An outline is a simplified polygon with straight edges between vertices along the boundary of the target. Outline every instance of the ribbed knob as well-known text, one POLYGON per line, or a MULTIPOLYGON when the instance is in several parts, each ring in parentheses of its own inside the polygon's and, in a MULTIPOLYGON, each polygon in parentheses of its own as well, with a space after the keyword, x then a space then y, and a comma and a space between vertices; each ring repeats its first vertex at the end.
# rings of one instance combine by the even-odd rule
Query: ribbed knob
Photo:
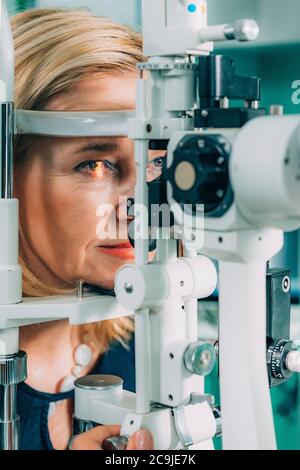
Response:
POLYGON ((186 350, 184 356, 184 364, 187 370, 192 373, 198 375, 205 376, 211 373, 216 363, 216 355, 214 347, 209 343, 202 341, 197 341, 199 342, 191 343, 186 350))
POLYGON ((19 353, 14 355, 8 356, 0 356, 0 385, 5 386, 3 385, 18 384, 24 381, 27 377, 27 356, 25 352, 21 351, 19 353))

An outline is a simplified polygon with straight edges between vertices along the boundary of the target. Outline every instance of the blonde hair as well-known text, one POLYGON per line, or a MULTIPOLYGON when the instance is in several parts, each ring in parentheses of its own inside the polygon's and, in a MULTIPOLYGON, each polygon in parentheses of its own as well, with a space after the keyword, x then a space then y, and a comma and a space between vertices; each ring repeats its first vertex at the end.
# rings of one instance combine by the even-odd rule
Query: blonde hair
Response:
MULTIPOLYGON (((41 110, 46 106, 49 99, 69 89, 87 73, 102 72, 103 74, 124 73, 135 70, 137 62, 144 60, 140 35, 128 28, 102 17, 97 17, 85 10, 45 9, 33 9, 17 15, 11 19, 15 49, 15 104, 17 108, 41 110)), ((101 352, 105 352, 114 339, 126 345, 134 328, 132 318, 120 318, 83 326, 81 330, 84 341, 93 342, 101 352)), ((53 295, 62 295, 75 291, 64 285, 59 289, 50 287, 44 282, 32 271, 23 251, 23 239, 22 227, 20 227, 20 261, 23 271, 23 296, 38 297, 53 295)), ((15 158, 19 165, 26 148, 30 143, 30 137, 16 138, 15 147, 15 158)))

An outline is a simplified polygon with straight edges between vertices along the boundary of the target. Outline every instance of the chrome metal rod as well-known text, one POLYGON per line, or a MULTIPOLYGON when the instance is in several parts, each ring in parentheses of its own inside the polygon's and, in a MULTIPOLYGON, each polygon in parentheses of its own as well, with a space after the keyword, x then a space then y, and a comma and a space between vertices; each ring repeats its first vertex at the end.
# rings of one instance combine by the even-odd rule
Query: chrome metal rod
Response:
POLYGON ((0 450, 18 450, 20 445, 20 419, 17 410, 17 385, 25 380, 27 376, 27 358, 26 353, 21 351, 17 354, 4 356, 0 356, 0 450))
POLYGON ((20 425, 19 421, 19 417, 17 414, 17 406, 16 391, 17 385, 13 384, 11 385, 6 385, 4 386, 0 385, 0 405, 1 403, 0 412, 0 449, 5 450, 19 450, 19 429, 20 425))
POLYGON ((14 421, 4 422, 0 421, 0 450, 19 450, 20 444, 19 446, 20 426, 20 419, 18 415, 14 421))
POLYGON ((11 384, 7 385, 0 385, 0 421, 7 421, 14 420, 17 415, 16 388, 16 384, 11 384))
POLYGON ((0 153, 0 198, 5 199, 11 199, 13 196, 13 147, 14 125, 14 107, 13 103, 8 102, 0 104, 0 130, 1 134, 0 153))

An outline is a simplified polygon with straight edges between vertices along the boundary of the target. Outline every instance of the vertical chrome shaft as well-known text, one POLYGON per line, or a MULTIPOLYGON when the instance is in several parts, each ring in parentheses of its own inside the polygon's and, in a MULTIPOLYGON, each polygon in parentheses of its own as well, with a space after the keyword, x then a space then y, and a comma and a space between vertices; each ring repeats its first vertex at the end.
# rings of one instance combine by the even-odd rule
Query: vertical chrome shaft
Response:
POLYGON ((16 392, 17 384, 11 384, 9 385, 0 385, 0 448, 4 450, 17 450, 19 447, 19 418, 17 414, 17 407, 16 392))
POLYGON ((18 450, 20 445, 19 436, 20 438, 20 419, 17 410, 17 384, 24 381, 27 377, 26 354, 21 351, 17 354, 5 356, 0 356, 0 450, 18 450))
POLYGON ((0 198, 5 199, 11 199, 13 196, 13 146, 14 124, 14 107, 13 103, 0 103, 0 136, 1 134, 0 148, 0 198))
POLYGON ((84 295, 84 286, 85 282, 83 280, 79 280, 77 283, 77 297, 78 299, 82 299, 84 295))
MULTIPOLYGON (((2 276, 1 293, 1 304, 19 303, 22 292, 22 286, 21 269, 17 266, 18 252, 18 223, 18 204, 13 199, 13 150, 14 128, 14 87, 15 83, 14 76, 14 44, 7 6, 9 2, 5 0, 0 0, 0 206, 1 210, 0 231, 1 250, 0 265, 2 276)), ((21 351, 17 353, 18 347, 18 328, 7 330, 0 330, 1 343, 0 368, 0 450, 19 450, 19 417, 17 413, 17 384, 24 381, 27 377, 26 362, 26 354, 21 351)))

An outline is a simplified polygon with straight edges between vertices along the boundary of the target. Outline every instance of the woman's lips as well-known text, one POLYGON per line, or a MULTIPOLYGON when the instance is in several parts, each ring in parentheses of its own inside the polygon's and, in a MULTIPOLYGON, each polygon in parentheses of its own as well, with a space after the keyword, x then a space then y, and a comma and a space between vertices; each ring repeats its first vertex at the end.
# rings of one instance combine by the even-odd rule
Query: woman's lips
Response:
POLYGON ((134 258, 135 254, 134 248, 133 248, 129 242, 122 244, 118 245, 106 246, 98 246, 98 247, 102 252, 119 258, 126 259, 130 259, 134 258))

